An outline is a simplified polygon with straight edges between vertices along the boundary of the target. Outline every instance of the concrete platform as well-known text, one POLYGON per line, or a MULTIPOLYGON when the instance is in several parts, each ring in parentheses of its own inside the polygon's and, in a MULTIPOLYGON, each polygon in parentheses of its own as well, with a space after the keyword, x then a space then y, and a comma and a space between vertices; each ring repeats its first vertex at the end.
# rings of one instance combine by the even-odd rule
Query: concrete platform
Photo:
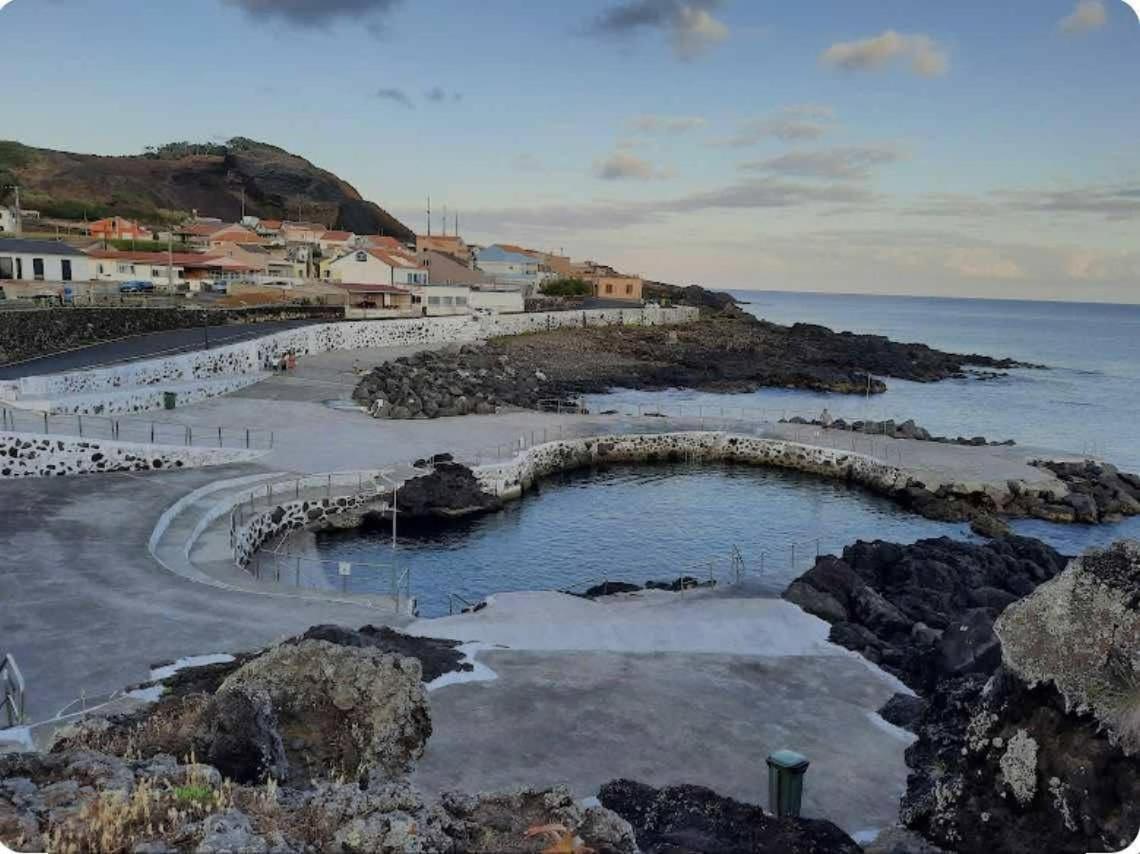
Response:
POLYGON ((623 775, 657 786, 693 782, 752 803, 767 802, 766 756, 777 749, 792 748, 810 757, 804 814, 829 818, 854 835, 894 824, 907 773, 902 755, 912 737, 878 719, 874 712, 900 687, 896 681, 826 641, 827 625, 782 601, 707 594, 654 593, 589 602, 555 594, 505 594, 476 614, 416 622, 409 632, 482 641, 490 646, 476 654, 495 679, 456 684, 431 691, 433 735, 412 779, 427 790, 455 787, 472 790, 555 783, 569 785, 580 798, 595 795, 600 784, 623 775))

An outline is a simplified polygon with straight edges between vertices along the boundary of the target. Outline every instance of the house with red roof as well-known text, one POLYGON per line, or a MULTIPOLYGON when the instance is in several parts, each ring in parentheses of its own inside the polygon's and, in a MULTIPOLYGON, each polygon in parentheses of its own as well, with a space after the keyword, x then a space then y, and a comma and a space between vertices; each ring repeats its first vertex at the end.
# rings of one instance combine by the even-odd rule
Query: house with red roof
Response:
POLYGON ((326 281, 360 284, 380 284, 402 286, 421 286, 429 283, 429 271, 419 263, 415 257, 398 250, 369 249, 352 250, 332 259, 320 262, 321 278, 326 281))
POLYGON ((115 240, 151 240, 153 236, 152 232, 137 223, 122 217, 117 216, 94 221, 88 227, 90 235, 94 239, 115 240))
POLYGON ((184 286, 191 291, 200 290, 203 281, 236 280, 253 276, 261 271, 247 263, 230 257, 192 252, 145 252, 104 250, 94 249, 86 253, 90 259, 92 280, 124 282, 147 281, 159 288, 178 288, 184 286))
POLYGON ((319 237, 319 245, 324 256, 335 256, 355 246, 355 236, 352 232, 344 231, 327 230, 319 237))

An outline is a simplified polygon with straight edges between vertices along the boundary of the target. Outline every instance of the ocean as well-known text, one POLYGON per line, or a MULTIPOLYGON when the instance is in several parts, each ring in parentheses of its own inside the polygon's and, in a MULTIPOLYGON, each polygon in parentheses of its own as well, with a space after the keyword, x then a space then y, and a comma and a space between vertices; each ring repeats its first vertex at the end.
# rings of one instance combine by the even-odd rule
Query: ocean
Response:
POLYGON ((1140 412, 1140 306, 1096 304, 736 291, 732 292, 753 315, 781 324, 804 322, 826 326, 833 330, 882 335, 898 341, 923 343, 945 351, 1003 357, 1049 366, 1047 370, 1018 369, 997 380, 964 379, 925 384, 885 378, 889 391, 869 398, 781 389, 765 389, 754 393, 728 395, 679 390, 655 392, 615 391, 614 395, 590 398, 596 408, 606 400, 637 404, 687 404, 778 410, 807 417, 816 416, 826 407, 834 417, 901 421, 911 418, 934 434, 1016 441, 1021 446, 1088 454, 1111 462, 1128 471, 1140 471, 1140 443, 1135 424, 1140 412))
MULTIPOLYGON (((977 540, 964 524, 941 523, 912 516, 890 502, 844 485, 789 473, 733 467, 676 465, 610 469, 559 476, 504 510, 429 536, 402 533, 399 563, 411 569, 412 591, 424 616, 447 614, 449 592, 474 601, 501 590, 579 589, 604 579, 637 582, 703 574, 711 558, 723 568, 734 545, 746 564, 745 576, 761 594, 775 595, 813 563, 816 551, 833 554, 859 539, 904 542, 940 536, 977 540)), ((755 316, 781 323, 805 322, 922 343, 948 351, 984 354, 1049 366, 1048 370, 1017 370, 998 380, 965 379, 922 385, 887 378, 888 393, 867 398, 778 389, 733 396, 680 390, 645 392, 620 390, 588 400, 595 410, 616 402, 782 410, 810 417, 827 407, 835 417, 914 419, 935 433, 1016 440, 1019 445, 1086 453, 1104 458, 1130 471, 1140 471, 1140 445, 1134 426, 1140 389, 1140 307, 1022 302, 743 292, 735 294, 755 316)), ((1044 540, 1068 555, 1124 537, 1140 537, 1139 516, 1110 526, 1058 525, 1035 520, 1016 520, 1014 531, 1044 540)), ((315 550, 325 560, 367 562, 389 559, 387 536, 318 536, 315 550)))

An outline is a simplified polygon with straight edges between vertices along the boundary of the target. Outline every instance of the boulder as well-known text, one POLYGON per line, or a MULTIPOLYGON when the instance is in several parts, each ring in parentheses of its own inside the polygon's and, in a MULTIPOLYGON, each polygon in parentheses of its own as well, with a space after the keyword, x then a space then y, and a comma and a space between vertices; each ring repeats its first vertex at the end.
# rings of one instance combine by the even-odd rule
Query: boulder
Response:
POLYGON ((217 769, 227 778, 240 783, 260 783, 267 779, 284 780, 288 778, 288 765, 273 704, 267 691, 238 686, 212 696, 198 719, 192 739, 196 756, 217 769))
POLYGON ((342 775, 355 775, 376 769, 390 776, 406 772, 421 754, 432 727, 419 664, 415 659, 382 653, 375 648, 342 646, 319 640, 309 640, 277 646, 236 671, 222 683, 219 694, 235 690, 267 693, 276 713, 292 781, 304 781, 342 775))
POLYGON ((417 637, 401 633, 388 627, 363 626, 359 631, 333 625, 313 626, 293 642, 320 640, 343 646, 373 648, 385 652, 413 658, 420 662, 423 682, 428 683, 447 673, 454 672, 471 672, 473 665, 465 661, 465 656, 457 649, 462 643, 453 640, 417 637))
POLYGON ((767 814, 760 807, 736 801, 699 786, 676 786, 660 789, 628 780, 615 780, 602 786, 598 796, 602 804, 632 825, 638 847, 646 854, 685 852, 732 852, 738 851, 779 852, 783 854, 855 854, 863 849, 831 822, 808 819, 779 819, 767 814))

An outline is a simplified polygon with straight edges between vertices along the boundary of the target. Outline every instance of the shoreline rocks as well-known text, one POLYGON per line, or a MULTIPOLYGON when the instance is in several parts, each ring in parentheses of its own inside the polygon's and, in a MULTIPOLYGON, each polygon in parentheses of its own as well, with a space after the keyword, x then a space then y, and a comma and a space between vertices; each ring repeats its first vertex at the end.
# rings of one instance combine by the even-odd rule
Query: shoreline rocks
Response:
POLYGON ((790 424, 815 426, 828 429, 852 432, 873 436, 882 436, 891 438, 978 447, 991 446, 1015 446, 1015 440, 991 441, 979 436, 970 438, 960 437, 952 438, 932 435, 927 429, 918 426, 912 418, 897 424, 894 420, 878 421, 858 421, 849 422, 839 417, 826 424, 818 419, 809 420, 798 416, 780 422, 790 424))
POLYGON ((1120 850, 1132 842, 1140 828, 1140 724, 1140 678, 1140 543, 1120 543, 1067 562, 1043 544, 1012 538, 980 546, 941 540, 906 546, 861 543, 845 551, 843 560, 825 558, 788 588, 785 597, 832 624, 832 641, 859 652, 919 691, 919 697, 897 696, 880 711, 884 718, 917 734, 917 741, 905 752, 910 774, 899 814, 905 826, 942 848, 964 853, 1120 850))
POLYGON ((544 402, 571 404, 580 394, 605 393, 615 387, 641 389, 691 388, 720 392, 750 392, 764 387, 797 388, 846 394, 883 393, 888 386, 875 375, 927 383, 962 377, 970 364, 999 369, 1030 367, 1011 360, 941 352, 920 344, 901 344, 882 337, 833 332, 823 327, 800 324, 788 327, 748 318, 719 317, 673 327, 622 326, 570 328, 494 339, 483 346, 467 346, 447 352, 427 352, 380 365, 362 377, 352 396, 375 417, 391 419, 433 418, 492 413, 501 405, 540 409, 544 402))

